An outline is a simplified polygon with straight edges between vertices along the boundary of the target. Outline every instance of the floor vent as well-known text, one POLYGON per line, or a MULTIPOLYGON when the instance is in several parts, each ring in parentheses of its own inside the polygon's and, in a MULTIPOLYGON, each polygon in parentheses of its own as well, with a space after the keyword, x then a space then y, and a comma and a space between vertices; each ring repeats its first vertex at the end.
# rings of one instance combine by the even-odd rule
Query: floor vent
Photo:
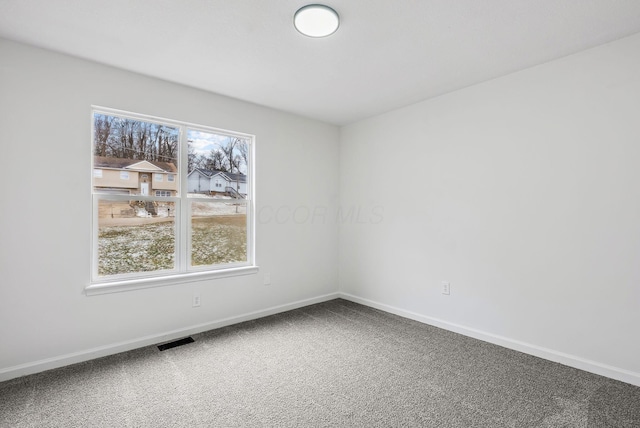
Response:
POLYGON ((194 342, 194 339, 191 337, 187 337, 178 340, 160 345, 158 347, 159 350, 162 351, 194 342))

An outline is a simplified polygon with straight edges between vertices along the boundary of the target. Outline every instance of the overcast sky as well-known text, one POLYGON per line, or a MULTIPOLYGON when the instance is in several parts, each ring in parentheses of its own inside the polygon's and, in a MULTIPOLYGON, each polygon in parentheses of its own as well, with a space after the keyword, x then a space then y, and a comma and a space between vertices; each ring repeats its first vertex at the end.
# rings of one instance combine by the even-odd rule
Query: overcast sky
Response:
POLYGON ((187 136, 190 145, 194 150, 196 154, 208 155, 212 149, 221 147, 219 145, 229 139, 229 137, 224 135, 215 134, 196 130, 189 130, 187 136))

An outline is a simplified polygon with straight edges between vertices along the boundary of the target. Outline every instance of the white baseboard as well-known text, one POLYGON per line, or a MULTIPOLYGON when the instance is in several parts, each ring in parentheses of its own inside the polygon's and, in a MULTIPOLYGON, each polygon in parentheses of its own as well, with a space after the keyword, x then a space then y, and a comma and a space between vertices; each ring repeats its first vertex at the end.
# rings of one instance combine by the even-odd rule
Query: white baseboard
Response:
POLYGON ((159 334, 151 335, 131 340, 98 347, 86 350, 1 369, 0 370, 0 382, 27 375, 36 373, 118 353, 173 340, 186 336, 251 320, 338 298, 340 294, 336 292, 277 306, 215 321, 192 326, 159 334))
POLYGON ((635 385, 640 387, 640 373, 633 372, 538 346, 430 317, 342 292, 338 292, 315 297, 219 320, 163 333, 94 348, 60 356, 0 369, 0 382, 68 365, 177 339, 182 337, 255 319, 338 298, 348 300, 423 323, 431 325, 491 343, 579 369, 635 385))
POLYGON ((401 316, 410 319, 484 341, 565 365, 610 378, 634 385, 640 386, 640 373, 634 372, 585 359, 577 356, 564 353, 486 332, 423 315, 346 293, 341 292, 338 297, 357 303, 401 316))

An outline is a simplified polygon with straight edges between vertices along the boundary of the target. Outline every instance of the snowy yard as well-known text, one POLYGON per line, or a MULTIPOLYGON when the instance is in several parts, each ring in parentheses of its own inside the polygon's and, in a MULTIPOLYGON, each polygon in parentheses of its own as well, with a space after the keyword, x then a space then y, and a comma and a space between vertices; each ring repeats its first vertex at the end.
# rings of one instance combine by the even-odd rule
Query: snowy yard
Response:
MULTIPOLYGON (((104 225, 99 228, 98 250, 99 251, 99 276, 137 272, 147 272, 174 268, 175 258, 174 254, 175 250, 174 221, 167 221, 130 225, 104 225)), ((192 218, 192 262, 194 266, 246 261, 246 217, 241 206, 238 215, 235 208, 225 207, 231 215, 211 215, 192 218)))

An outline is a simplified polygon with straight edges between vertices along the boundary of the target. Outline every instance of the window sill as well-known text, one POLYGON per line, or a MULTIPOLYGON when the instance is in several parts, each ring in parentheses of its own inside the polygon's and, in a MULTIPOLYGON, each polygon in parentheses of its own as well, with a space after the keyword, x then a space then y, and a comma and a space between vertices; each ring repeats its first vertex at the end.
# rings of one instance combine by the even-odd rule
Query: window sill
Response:
POLYGON ((154 287, 173 285, 206 280, 237 276, 254 274, 259 271, 259 266, 247 266, 241 267, 202 272, 195 272, 157 277, 150 277, 100 283, 92 283, 85 288, 85 292, 87 296, 121 292, 154 287))

